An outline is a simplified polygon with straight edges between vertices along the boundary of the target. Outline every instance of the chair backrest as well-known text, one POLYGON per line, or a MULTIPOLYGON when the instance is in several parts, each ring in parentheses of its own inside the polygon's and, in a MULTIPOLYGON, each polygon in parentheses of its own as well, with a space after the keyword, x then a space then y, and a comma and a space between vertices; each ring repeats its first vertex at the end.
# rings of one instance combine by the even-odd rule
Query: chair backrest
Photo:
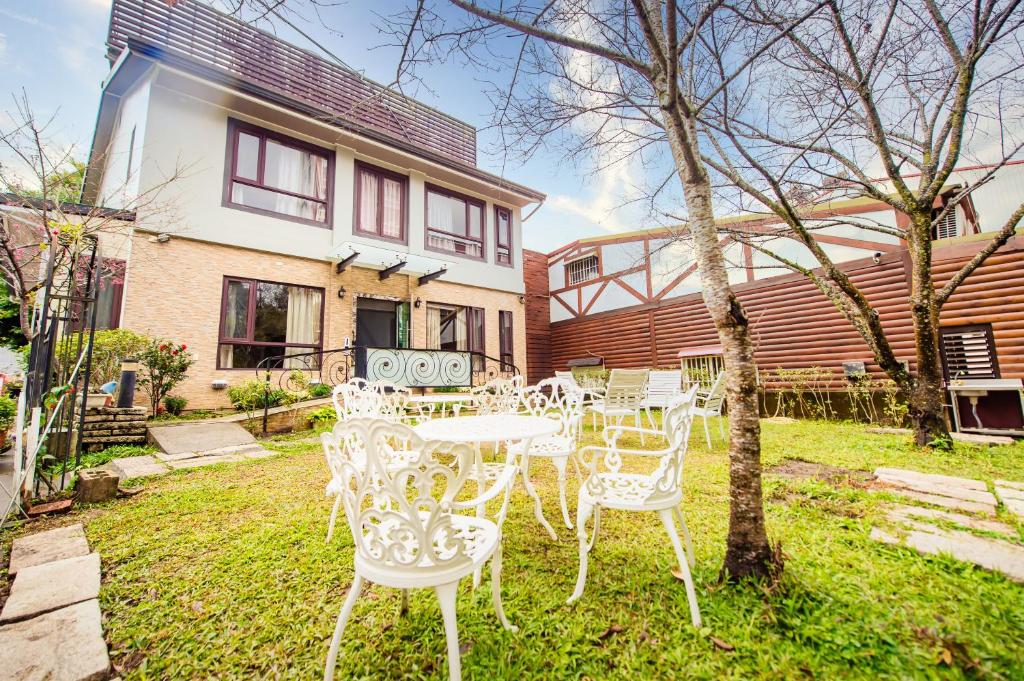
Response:
POLYGON ((474 397, 474 402, 478 414, 484 415, 489 414, 515 413, 519 408, 520 399, 524 385, 524 378, 518 375, 508 379, 499 378, 490 380, 485 384, 472 389, 471 393, 474 397))
POLYGON ((369 384, 369 389, 376 391, 380 394, 386 419, 400 422, 405 415, 411 395, 409 388, 384 380, 379 380, 369 384))
POLYGON ((560 425, 558 435, 570 438, 574 443, 579 421, 582 417, 582 391, 560 378, 544 379, 534 386, 527 387, 523 392, 521 401, 524 411, 530 415, 550 418, 558 421, 560 425))
POLYGON ((646 391, 646 401, 663 405, 667 405, 669 400, 674 396, 682 393, 682 370, 657 370, 649 373, 646 391))
POLYGON ((579 384, 575 377, 572 371, 555 371, 555 378, 568 382, 574 385, 579 386, 579 384))
POLYGON ((644 396, 650 371, 646 369, 613 369, 610 374, 604 398, 606 408, 637 409, 644 396))
POLYGON ((717 412, 721 410, 725 397, 725 372, 721 372, 717 377, 706 395, 702 395, 701 406, 707 411, 717 412))
POLYGON ((343 384, 336 386, 332 395, 332 399, 338 420, 343 421, 354 418, 382 418, 388 411, 381 392, 368 387, 362 388, 355 384, 348 382, 343 384))
POLYGON ((338 424, 329 436, 338 453, 332 465, 332 475, 337 468, 337 483, 358 556, 371 568, 414 571, 420 575, 471 563, 466 541, 453 530, 450 505, 469 475, 474 456, 472 447, 466 444, 423 440, 408 426, 377 419, 354 419, 338 424), (391 442, 403 442, 403 448, 414 455, 397 463, 391 455, 391 442), (350 452, 362 452, 358 457, 350 452))

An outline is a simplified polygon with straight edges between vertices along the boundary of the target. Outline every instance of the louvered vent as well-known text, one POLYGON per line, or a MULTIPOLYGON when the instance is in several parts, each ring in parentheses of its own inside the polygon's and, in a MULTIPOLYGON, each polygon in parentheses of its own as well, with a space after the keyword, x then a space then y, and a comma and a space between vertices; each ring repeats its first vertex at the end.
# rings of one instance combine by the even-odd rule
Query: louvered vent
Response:
POLYGON ((953 208, 943 216, 941 220, 934 224, 935 239, 944 239, 956 237, 960 235, 959 227, 956 208, 953 208))
POLYGON ((972 325, 968 326, 946 327, 941 329, 941 346, 944 371, 947 380, 966 379, 990 379, 999 378, 999 371, 991 325, 972 325))

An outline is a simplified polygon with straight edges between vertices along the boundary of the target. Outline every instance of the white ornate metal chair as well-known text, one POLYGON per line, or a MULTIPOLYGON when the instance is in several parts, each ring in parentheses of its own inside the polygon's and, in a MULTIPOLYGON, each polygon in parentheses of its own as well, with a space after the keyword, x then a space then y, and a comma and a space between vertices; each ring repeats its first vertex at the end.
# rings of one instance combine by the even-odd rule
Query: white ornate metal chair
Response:
MULTIPOLYGON (((725 400, 725 372, 720 372, 710 388, 707 392, 698 391, 695 405, 693 410, 694 416, 702 416, 708 449, 711 449, 711 438, 708 426, 708 416, 721 417, 725 400)), ((721 437, 725 439, 724 421, 720 418, 718 422, 721 437)))
POLYGON ((560 428, 554 435, 534 440, 524 455, 521 444, 513 446, 512 452, 521 457, 521 469, 525 486, 534 503, 536 518, 556 541, 557 535, 543 514, 540 499, 529 479, 529 468, 532 457, 541 457, 550 459, 556 468, 559 492, 560 507, 565 524, 569 529, 573 528, 566 502, 566 468, 571 459, 575 465, 578 426, 581 416, 582 392, 575 386, 562 379, 555 378, 544 380, 524 390, 521 401, 523 412, 528 415, 554 419, 560 428))
POLYGON ((655 430, 657 426, 653 418, 652 409, 659 409, 664 410, 673 399, 683 392, 682 385, 682 370, 658 370, 650 372, 645 395, 641 404, 646 413, 651 428, 655 430))
POLYGON ((501 523, 470 515, 458 514, 505 494, 504 509, 516 468, 511 467, 478 497, 460 502, 456 497, 474 473, 474 452, 469 445, 422 440, 408 426, 371 419, 355 419, 337 424, 332 437, 351 446, 339 447, 332 468, 355 544, 354 577, 338 618, 326 663, 324 679, 333 680, 341 638, 354 605, 366 581, 403 590, 403 606, 410 588, 433 588, 439 601, 447 640, 450 680, 462 678, 456 616, 456 598, 460 580, 490 560, 493 604, 499 620, 506 629, 514 630, 503 612, 500 588, 501 558, 501 523), (409 442, 417 457, 398 466, 391 461, 390 441, 409 442))
MULTIPOLYGON (((603 428, 607 426, 611 418, 617 424, 621 424, 622 418, 633 415, 635 426, 639 428, 641 424, 640 416, 641 406, 648 380, 649 369, 612 369, 604 396, 589 406, 593 420, 593 428, 597 429, 597 414, 601 415, 603 428)), ((643 432, 641 428, 641 443, 643 443, 643 432)))
POLYGON ((368 384, 361 385, 350 381, 336 386, 332 394, 332 399, 338 421, 342 421, 354 418, 383 418, 387 410, 381 392, 370 388, 368 384))
POLYGON ((683 469, 693 417, 692 409, 697 386, 675 399, 664 412, 662 430, 645 432, 665 438, 667 446, 654 451, 622 449, 617 443, 622 432, 636 432, 644 429, 612 425, 605 430, 607 446, 584 447, 580 452, 587 469, 586 478, 580 490, 578 502, 577 534, 579 542, 580 566, 575 590, 568 600, 570 604, 582 596, 586 582, 589 554, 599 536, 600 514, 603 508, 628 511, 658 512, 673 546, 685 586, 693 624, 699 628, 701 621, 690 566, 694 564, 692 541, 679 506, 682 500, 683 469), (631 473, 622 471, 624 454, 657 459, 657 466, 652 473, 631 473), (685 551, 675 527, 676 520, 681 524, 686 543, 685 551), (586 525, 592 514, 594 518, 593 535, 587 538, 586 525), (588 462, 585 457, 588 453, 592 455, 588 462))
MULTIPOLYGON (((581 404, 581 413, 585 414, 589 409, 591 405, 603 399, 605 388, 594 385, 588 386, 581 385, 572 371, 555 371, 555 378, 563 381, 574 387, 581 392, 582 397, 581 404)), ((578 420, 577 437, 582 437, 583 418, 578 420)))
POLYGON ((476 413, 480 415, 511 413, 515 413, 519 408, 520 397, 524 387, 524 379, 520 374, 509 379, 500 378, 489 381, 483 385, 471 389, 476 413))

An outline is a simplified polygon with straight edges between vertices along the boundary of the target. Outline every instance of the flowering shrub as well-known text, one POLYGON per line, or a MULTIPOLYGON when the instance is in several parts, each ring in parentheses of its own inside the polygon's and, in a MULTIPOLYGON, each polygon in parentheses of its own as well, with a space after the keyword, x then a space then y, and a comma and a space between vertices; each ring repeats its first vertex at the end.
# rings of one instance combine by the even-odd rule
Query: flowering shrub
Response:
POLYGON ((137 384, 149 395, 152 414, 155 415, 160 411, 162 399, 169 394, 171 390, 187 378, 187 372, 193 361, 193 357, 187 351, 187 346, 164 340, 158 339, 150 342, 139 356, 141 365, 137 384))

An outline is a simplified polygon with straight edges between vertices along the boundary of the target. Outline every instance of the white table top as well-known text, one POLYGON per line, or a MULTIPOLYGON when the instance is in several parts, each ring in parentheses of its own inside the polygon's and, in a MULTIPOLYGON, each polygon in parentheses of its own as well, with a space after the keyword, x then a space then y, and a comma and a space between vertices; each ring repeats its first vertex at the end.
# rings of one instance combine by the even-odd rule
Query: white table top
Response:
POLYGON ((409 401, 421 403, 438 403, 465 402, 474 400, 474 396, 469 393, 431 393, 433 394, 415 395, 409 396, 409 401))
POLYGON ((483 415, 435 419, 420 424, 414 427, 417 434, 424 439, 471 443, 503 441, 518 441, 552 435, 558 432, 560 425, 555 420, 542 417, 498 414, 500 415, 483 415))

